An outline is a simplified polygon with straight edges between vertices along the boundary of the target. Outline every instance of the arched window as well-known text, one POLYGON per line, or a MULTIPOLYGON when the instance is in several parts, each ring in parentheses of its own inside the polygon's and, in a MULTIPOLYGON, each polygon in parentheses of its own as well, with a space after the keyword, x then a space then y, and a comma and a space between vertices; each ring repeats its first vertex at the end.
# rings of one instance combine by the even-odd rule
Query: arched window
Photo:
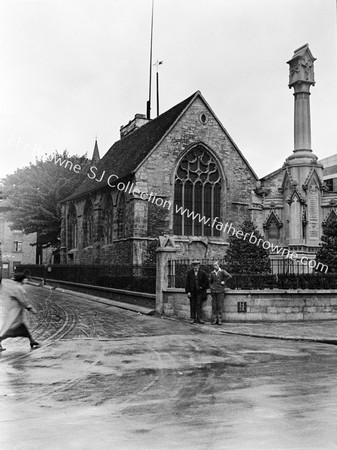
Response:
POLYGON ((126 208, 125 195, 123 192, 119 192, 117 203, 117 238, 121 238, 125 237, 125 210, 126 208))
POLYGON ((181 161, 177 171, 175 179, 174 205, 174 234, 178 235, 211 236, 219 236, 221 232, 214 227, 214 219, 220 220, 221 186, 221 178, 219 169, 216 162, 209 152, 202 146, 198 145, 185 155, 181 161))
POLYGON ((68 251, 77 247, 77 215, 75 206, 72 203, 69 208, 69 210, 67 218, 67 243, 68 251))
POLYGON ((104 239, 105 243, 109 244, 112 243, 113 239, 113 205, 112 200, 110 194, 108 194, 106 203, 104 211, 104 239))
POLYGON ((92 243, 93 239, 93 208, 92 204, 90 200, 87 200, 84 210, 83 221, 83 243, 84 247, 88 246, 92 243))

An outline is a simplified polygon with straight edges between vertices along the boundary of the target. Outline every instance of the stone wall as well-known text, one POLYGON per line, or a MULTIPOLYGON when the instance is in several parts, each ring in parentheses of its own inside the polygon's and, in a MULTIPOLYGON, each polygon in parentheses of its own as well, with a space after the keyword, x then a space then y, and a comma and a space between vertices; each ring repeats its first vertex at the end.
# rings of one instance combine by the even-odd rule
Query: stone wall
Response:
MULTIPOLYGON (((328 320, 337 319, 337 290, 267 290, 253 291, 227 290, 226 293, 223 314, 223 320, 228 321, 291 321, 314 320, 328 320), (238 312, 239 307, 244 311, 246 305, 246 312, 238 312)), ((169 288, 163 291, 163 315, 185 319, 190 319, 190 314, 189 301, 183 289, 177 289, 169 288)), ((203 313, 205 320, 211 320, 211 296, 208 292, 207 300, 203 305, 203 313)))

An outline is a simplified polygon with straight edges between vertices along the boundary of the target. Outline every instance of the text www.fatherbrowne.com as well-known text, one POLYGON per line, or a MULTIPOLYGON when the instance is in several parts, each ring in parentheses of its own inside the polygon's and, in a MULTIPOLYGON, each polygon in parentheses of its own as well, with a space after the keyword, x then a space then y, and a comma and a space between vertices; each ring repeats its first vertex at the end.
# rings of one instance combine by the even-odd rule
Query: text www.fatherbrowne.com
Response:
POLYGON ((274 244, 262 238, 258 238, 253 232, 249 233, 245 233, 241 230, 236 230, 232 223, 223 223, 218 221, 218 217, 214 218, 212 222, 210 217, 201 216, 200 213, 196 213, 185 208, 185 209, 181 206, 175 205, 175 212, 193 220, 197 220, 201 223, 233 236, 234 234, 238 239, 247 240, 251 244, 263 247, 265 249, 270 249, 273 254, 281 255, 293 261, 299 260, 301 264, 306 265, 313 269, 319 270, 326 273, 328 272, 328 266, 312 259, 310 259, 305 256, 300 257, 296 252, 292 252, 287 249, 274 244))
MULTIPOLYGON (((267 250, 270 249, 273 254, 277 254, 294 261, 300 260, 300 263, 307 266, 312 269, 328 272, 328 266, 310 259, 305 256, 300 257, 297 253, 269 242, 269 241, 255 236, 253 232, 249 233, 245 233, 241 230, 236 230, 232 223, 222 223, 219 217, 215 217, 212 221, 211 217, 207 217, 183 207, 175 204, 175 214, 179 214, 205 225, 214 228, 219 231, 236 237, 243 240, 247 240, 251 244, 260 246, 267 250)), ((110 174, 107 178, 105 170, 98 178, 96 166, 91 166, 88 171, 87 175, 89 179, 95 180, 97 182, 102 182, 105 178, 107 183, 111 188, 115 188, 119 191, 125 192, 148 202, 167 209, 172 209, 172 203, 166 200, 152 192, 150 193, 144 192, 135 187, 134 183, 116 182, 119 178, 116 174, 110 174)), ((74 165, 71 160, 63 159, 54 154, 54 163, 74 172, 78 173, 82 170, 80 165, 74 165)))

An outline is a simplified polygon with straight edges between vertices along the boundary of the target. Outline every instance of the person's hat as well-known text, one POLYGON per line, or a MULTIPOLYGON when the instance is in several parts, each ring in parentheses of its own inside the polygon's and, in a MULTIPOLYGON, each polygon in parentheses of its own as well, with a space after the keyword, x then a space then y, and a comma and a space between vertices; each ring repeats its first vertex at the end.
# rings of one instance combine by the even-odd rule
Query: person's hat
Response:
POLYGON ((194 265, 199 265, 200 263, 200 261, 198 260, 193 260, 191 264, 194 265))

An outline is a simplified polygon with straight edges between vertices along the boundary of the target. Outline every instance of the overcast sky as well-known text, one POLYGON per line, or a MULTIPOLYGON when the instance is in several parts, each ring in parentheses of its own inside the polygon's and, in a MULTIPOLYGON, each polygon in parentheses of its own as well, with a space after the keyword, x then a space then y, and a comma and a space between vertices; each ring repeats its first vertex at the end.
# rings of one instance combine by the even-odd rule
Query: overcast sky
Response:
MULTIPOLYGON (((155 0, 153 63, 158 58, 165 62, 160 67, 160 104, 162 113, 199 89, 260 178, 280 167, 293 150, 293 96, 288 87, 288 64, 295 50, 307 42, 316 59, 315 66, 316 84, 311 90, 312 148, 319 159, 337 153, 337 75, 336 0, 155 0)), ((151 0, 0 0, 0 53, 1 57, 0 110, 0 177, 35 160, 35 156, 67 149, 72 154, 92 154, 96 133, 101 157, 119 137, 119 128, 139 113, 145 113, 148 89, 151 0)), ((152 115, 156 113, 155 92, 153 88, 152 115)))

